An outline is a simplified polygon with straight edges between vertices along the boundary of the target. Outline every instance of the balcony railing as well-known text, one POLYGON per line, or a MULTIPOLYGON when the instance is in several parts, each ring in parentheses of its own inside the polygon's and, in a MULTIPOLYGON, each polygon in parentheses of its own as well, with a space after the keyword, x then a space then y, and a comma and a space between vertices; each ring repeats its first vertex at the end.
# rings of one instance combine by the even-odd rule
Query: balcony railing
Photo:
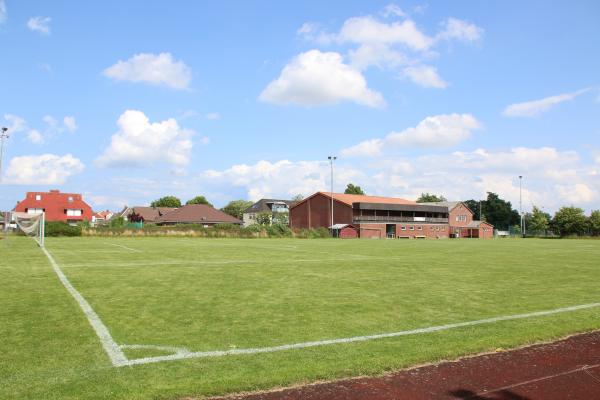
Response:
POLYGON ((448 223, 448 218, 426 217, 390 216, 353 216, 353 222, 357 223, 364 222, 402 222, 417 223, 421 222, 428 223, 448 223))

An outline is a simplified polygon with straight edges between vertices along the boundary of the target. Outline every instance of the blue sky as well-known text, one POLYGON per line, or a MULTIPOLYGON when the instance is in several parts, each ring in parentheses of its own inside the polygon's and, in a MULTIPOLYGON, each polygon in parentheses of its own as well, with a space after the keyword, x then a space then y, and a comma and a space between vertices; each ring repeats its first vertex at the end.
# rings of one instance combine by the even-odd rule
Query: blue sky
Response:
POLYGON ((0 0, 0 124, 11 129, 5 150, 0 191, 0 209, 10 209, 30 190, 58 189, 82 193, 96 210, 142 204, 171 193, 185 200, 201 193, 218 206, 237 198, 290 197, 329 188, 328 154, 337 155, 335 189, 341 192, 348 181, 361 186, 370 194, 415 198, 422 192, 439 193, 450 199, 482 198, 488 190, 518 203, 518 175, 524 175, 524 209, 537 205, 549 211, 570 203, 588 210, 600 208, 600 4, 596 2, 482 2, 358 1, 328 2, 180 2, 144 1, 60 2, 0 0))

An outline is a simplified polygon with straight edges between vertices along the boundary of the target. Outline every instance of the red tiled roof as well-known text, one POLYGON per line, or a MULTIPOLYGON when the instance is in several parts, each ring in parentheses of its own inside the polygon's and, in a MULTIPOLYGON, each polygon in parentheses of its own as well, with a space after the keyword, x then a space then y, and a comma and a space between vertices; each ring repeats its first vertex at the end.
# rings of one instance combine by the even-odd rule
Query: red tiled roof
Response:
POLYGON ((91 208, 82 198, 81 194, 71 193, 62 193, 57 190, 52 190, 48 192, 26 192, 26 198, 16 205, 14 211, 21 212, 27 212, 28 209, 43 209, 45 212, 45 216, 48 221, 85 220, 92 220, 92 212, 91 208), (65 209, 79 210, 83 211, 81 216, 67 216, 65 209), (36 195, 42 196, 40 200, 36 200, 36 195))
MULTIPOLYGON (((383 197, 377 196, 357 195, 353 194, 333 193, 333 198, 338 201, 346 204, 351 206, 354 203, 362 202, 365 203, 394 204, 418 204, 414 201, 399 198, 383 197)), ((331 198, 331 193, 325 192, 317 192, 329 198, 331 198)))

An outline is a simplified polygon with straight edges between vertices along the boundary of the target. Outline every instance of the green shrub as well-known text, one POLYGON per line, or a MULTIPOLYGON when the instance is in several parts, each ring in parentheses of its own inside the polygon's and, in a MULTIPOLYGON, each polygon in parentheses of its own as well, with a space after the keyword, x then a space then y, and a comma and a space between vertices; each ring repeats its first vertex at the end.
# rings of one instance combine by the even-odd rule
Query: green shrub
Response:
POLYGON ((78 225, 79 226, 73 226, 68 224, 64 222, 56 221, 47 221, 45 224, 45 236, 49 237, 66 236, 82 236, 82 227, 78 225))

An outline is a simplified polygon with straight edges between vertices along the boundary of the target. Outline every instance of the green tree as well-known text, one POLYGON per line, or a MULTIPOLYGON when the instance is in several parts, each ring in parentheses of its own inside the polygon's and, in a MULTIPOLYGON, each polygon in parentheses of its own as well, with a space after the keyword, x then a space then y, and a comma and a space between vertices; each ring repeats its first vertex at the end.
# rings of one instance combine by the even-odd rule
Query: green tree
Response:
POLYGON ((186 205, 195 204, 204 204, 209 206, 212 207, 212 205, 205 197, 205 196, 200 195, 191 199, 186 202, 186 205))
POLYGON ((298 194, 292 197, 292 201, 297 202, 303 201, 304 197, 302 194, 298 194))
POLYGON ((151 207, 177 207, 175 208, 181 207, 181 203, 180 199, 174 196, 165 196, 161 198, 156 200, 151 203, 151 207))
POLYGON ((417 203, 438 202, 442 202, 447 200, 444 196, 440 195, 439 196, 434 194, 426 193, 421 193, 420 197, 416 200, 417 203))
POLYGON ((476 220, 485 221, 485 214, 483 211, 483 209, 485 201, 481 201, 472 199, 470 200, 463 201, 467 206, 473 213, 473 219, 476 220))
POLYGON ((591 234, 595 236, 599 236, 600 234, 600 210, 596 210, 592 211, 588 220, 591 234))
POLYGON ((486 200, 482 202, 483 213, 485 216, 485 220, 491 224, 497 229, 502 230, 508 230, 510 226, 516 225, 520 225, 520 216, 518 212, 512 208, 512 204, 509 202, 500 198, 496 193, 488 192, 486 200))
POLYGON ((111 218, 109 221, 109 226, 112 228, 119 228, 124 226, 125 224, 125 220, 122 216, 118 216, 118 217, 111 218))
POLYGON ((365 195, 365 194, 361 187, 357 185, 356 186, 351 183, 349 183, 346 188, 344 192, 346 194, 365 195))
POLYGON ((525 224, 527 233, 537 234, 537 235, 546 233, 549 228, 551 217, 549 214, 542 211, 538 207, 534 206, 531 213, 527 213, 525 216, 525 224))
POLYGON ((258 225, 267 226, 271 225, 272 219, 273 216, 271 212, 265 211, 263 212, 257 213, 256 216, 255 220, 258 225))
POLYGON ((568 207, 563 207, 556 212, 552 221, 552 225, 560 236, 577 235, 582 235, 585 231, 587 221, 583 209, 573 206, 568 207))
POLYGON ((253 202, 241 199, 239 200, 234 200, 229 202, 225 207, 221 208, 221 212, 222 211, 238 219, 242 219, 244 211, 253 205, 253 202))

